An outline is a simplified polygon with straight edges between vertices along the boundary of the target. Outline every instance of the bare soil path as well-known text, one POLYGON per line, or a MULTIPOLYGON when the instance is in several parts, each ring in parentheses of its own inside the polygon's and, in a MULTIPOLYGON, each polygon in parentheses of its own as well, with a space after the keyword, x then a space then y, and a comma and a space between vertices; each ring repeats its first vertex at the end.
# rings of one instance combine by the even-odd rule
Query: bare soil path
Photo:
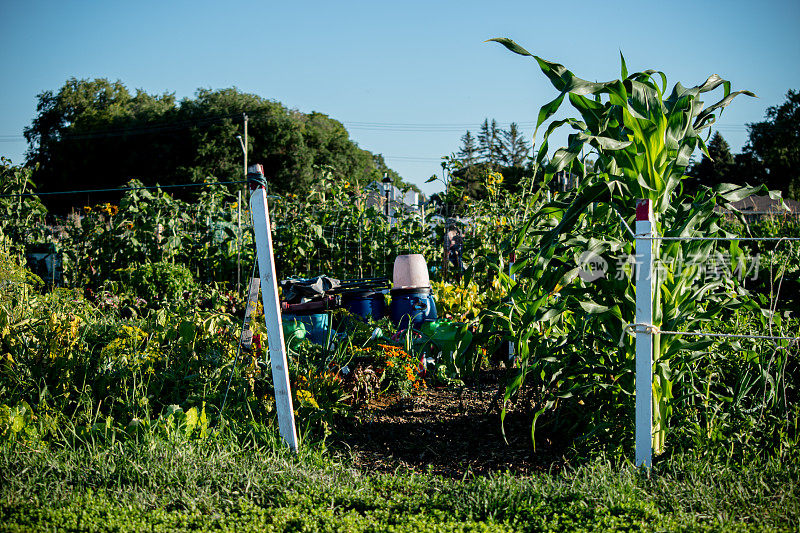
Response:
POLYGON ((560 454, 545 443, 538 443, 534 453, 531 438, 531 416, 510 412, 505 419, 506 444, 501 431, 499 405, 493 404, 503 371, 486 371, 477 382, 464 388, 432 388, 413 398, 380 397, 358 412, 357 417, 339 425, 331 443, 334 449, 350 451, 358 466, 368 471, 385 472, 407 469, 455 478, 460 478, 506 471, 519 475, 559 468, 562 463, 560 454))

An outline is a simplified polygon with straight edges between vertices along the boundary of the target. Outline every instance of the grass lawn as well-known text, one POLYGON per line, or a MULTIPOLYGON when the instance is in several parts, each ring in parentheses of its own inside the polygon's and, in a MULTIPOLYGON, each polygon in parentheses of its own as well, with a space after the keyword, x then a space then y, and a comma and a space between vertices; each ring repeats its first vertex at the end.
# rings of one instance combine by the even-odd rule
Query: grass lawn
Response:
POLYGON ((800 526, 800 500, 797 488, 800 470, 796 464, 766 463, 730 466, 673 458, 658 463, 649 476, 627 465, 612 465, 609 461, 593 460, 581 466, 523 477, 503 473, 460 480, 411 471, 375 474, 351 467, 348 457, 318 448, 306 449, 296 458, 267 444, 229 438, 171 441, 160 439, 58 447, 37 444, 5 443, 0 454, 0 530, 7 531, 291 531, 762 531, 797 531, 800 526))

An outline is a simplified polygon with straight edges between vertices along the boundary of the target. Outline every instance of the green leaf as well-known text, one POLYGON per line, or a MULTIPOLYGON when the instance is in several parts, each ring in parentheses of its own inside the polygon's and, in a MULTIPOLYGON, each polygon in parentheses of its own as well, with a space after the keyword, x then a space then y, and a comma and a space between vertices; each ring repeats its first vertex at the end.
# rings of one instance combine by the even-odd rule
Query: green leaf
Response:
POLYGON ((184 428, 184 432, 187 437, 190 436, 193 431, 198 424, 199 420, 198 412, 195 406, 185 412, 184 428))
POLYGON ((538 128, 558 110, 563 100, 566 93, 562 92, 560 95, 550 102, 542 106, 538 115, 536 127, 534 133, 534 139, 538 130, 538 128))
POLYGON ((628 78, 628 72, 625 60, 623 55, 621 51, 620 50, 621 71, 621 78, 624 79, 628 78))
POLYGON ((596 314, 603 313, 609 311, 609 307, 598 304, 589 300, 579 301, 580 307, 588 314, 596 314))
POLYGON ((520 55, 533 57, 533 55, 522 47, 516 43, 512 40, 507 38, 491 38, 484 42, 497 42, 505 46, 509 50, 520 55))
POLYGON ((631 145, 633 141, 620 141, 609 137, 599 136, 587 136, 586 140, 594 143, 602 149, 615 151, 616 150, 621 150, 631 145))

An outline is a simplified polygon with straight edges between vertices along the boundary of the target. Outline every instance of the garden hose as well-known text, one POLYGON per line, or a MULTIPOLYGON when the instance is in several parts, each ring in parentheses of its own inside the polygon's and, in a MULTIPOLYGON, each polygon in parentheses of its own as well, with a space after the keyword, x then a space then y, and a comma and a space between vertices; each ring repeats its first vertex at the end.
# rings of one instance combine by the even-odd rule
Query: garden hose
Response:
POLYGON ((255 189, 259 187, 263 187, 266 192, 268 186, 266 177, 262 174, 257 172, 248 172, 247 177, 248 184, 251 188, 255 189))

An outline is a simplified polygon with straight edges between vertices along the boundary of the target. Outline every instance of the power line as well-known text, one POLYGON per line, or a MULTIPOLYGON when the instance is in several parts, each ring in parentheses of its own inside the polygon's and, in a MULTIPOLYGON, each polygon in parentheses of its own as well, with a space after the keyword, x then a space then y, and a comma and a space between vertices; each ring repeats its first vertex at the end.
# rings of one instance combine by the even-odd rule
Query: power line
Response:
POLYGON ((426 162, 431 161, 441 162, 441 157, 425 157, 403 156, 394 156, 381 154, 384 159, 389 159, 411 161, 426 162))
MULTIPOLYGON (((438 133, 459 132, 469 129, 479 129, 482 125, 474 123, 394 123, 346 121, 342 123, 351 129, 360 130, 402 132, 423 132, 438 133)), ((531 128, 535 127, 535 122, 510 122, 508 123, 495 123, 499 128, 509 127, 512 123, 521 128, 531 128)))
MULTIPOLYGON (((67 140, 83 140, 87 139, 156 133, 172 131, 200 125, 216 123, 227 119, 238 118, 242 113, 235 113, 214 115, 190 119, 137 126, 130 126, 122 128, 89 131, 82 133, 74 133, 64 132, 62 139, 67 140)), ((342 124, 353 130, 422 133, 441 133, 460 132, 466 129, 479 129, 482 125, 470 122, 454 123, 406 123, 384 122, 354 121, 343 121, 342 124)), ((748 130, 747 125, 718 123, 713 128, 724 131, 732 131, 743 132, 748 130)), ((496 123, 499 128, 509 127, 513 123, 522 128, 533 128, 537 124, 531 120, 522 122, 510 122, 496 123)), ((18 135, 0 135, 0 142, 18 142, 26 140, 24 136, 18 135)), ((246 111, 252 115, 271 113, 269 110, 246 111)))
POLYGON ((168 185, 143 186, 139 187, 114 188, 102 189, 79 190, 43 192, 35 193, 26 193, 6 194, 0 195, 0 198, 19 197, 25 197, 51 195, 81 194, 88 193, 113 192, 123 192, 137 190, 149 190, 175 188, 181 188, 198 187, 222 185, 237 184, 247 183, 247 180, 238 180, 236 181, 216 182, 168 185))

